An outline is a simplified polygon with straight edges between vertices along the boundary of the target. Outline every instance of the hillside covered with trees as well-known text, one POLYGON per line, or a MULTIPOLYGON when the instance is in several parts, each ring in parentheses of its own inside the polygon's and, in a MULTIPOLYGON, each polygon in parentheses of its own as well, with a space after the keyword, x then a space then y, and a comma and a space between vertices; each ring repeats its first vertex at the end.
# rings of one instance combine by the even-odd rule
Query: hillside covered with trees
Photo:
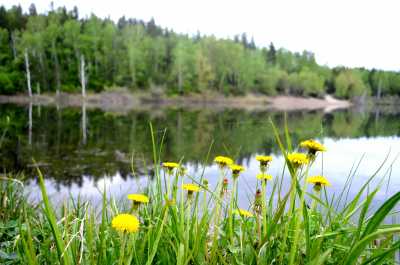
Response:
POLYGON ((284 49, 276 49, 272 43, 267 47, 257 47, 252 39, 244 34, 236 36, 232 39, 220 39, 213 36, 203 36, 198 33, 192 36, 180 34, 156 25, 154 19, 147 22, 134 19, 120 18, 117 23, 109 19, 103 19, 92 15, 87 18, 79 19, 77 7, 69 11, 64 8, 53 9, 45 14, 38 14, 33 3, 26 14, 19 5, 8 9, 0 6, 0 94, 26 93, 27 85, 25 71, 28 57, 33 93, 58 92, 80 92, 80 77, 81 59, 85 59, 88 91, 98 92, 113 87, 125 87, 133 91, 161 88, 166 94, 181 94, 211 90, 226 94, 239 95, 251 92, 269 95, 284 94, 307 96, 321 96, 327 93, 333 94, 340 98, 350 98, 369 95, 377 97, 395 95, 400 96, 400 73, 391 71, 369 70, 361 68, 353 69, 342 67, 331 68, 317 64, 313 53, 306 51, 299 53, 294 53, 284 49))

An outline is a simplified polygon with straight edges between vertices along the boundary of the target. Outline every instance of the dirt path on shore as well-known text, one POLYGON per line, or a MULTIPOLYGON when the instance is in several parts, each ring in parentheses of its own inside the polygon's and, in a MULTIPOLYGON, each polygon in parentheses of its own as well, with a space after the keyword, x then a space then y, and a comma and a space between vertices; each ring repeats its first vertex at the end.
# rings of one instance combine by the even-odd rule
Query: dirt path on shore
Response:
POLYGON ((166 97, 162 95, 140 94, 135 94, 124 92, 103 92, 96 94, 89 94, 84 101, 80 94, 62 94, 57 97, 51 94, 39 95, 35 95, 31 98, 25 95, 11 95, 13 96, 0 95, 0 104, 11 103, 24 105, 28 104, 65 107, 79 107, 84 104, 87 108, 98 108, 107 111, 111 111, 126 112, 130 110, 141 109, 161 109, 167 107, 183 107, 193 109, 201 109, 205 108, 212 109, 242 109, 251 111, 262 110, 292 111, 301 110, 321 110, 328 112, 338 109, 349 108, 352 104, 348 101, 336 99, 329 95, 322 98, 310 98, 287 96, 282 96, 270 97, 262 95, 249 94, 245 96, 232 96, 226 97, 220 94, 195 94, 184 96, 174 96, 166 97))

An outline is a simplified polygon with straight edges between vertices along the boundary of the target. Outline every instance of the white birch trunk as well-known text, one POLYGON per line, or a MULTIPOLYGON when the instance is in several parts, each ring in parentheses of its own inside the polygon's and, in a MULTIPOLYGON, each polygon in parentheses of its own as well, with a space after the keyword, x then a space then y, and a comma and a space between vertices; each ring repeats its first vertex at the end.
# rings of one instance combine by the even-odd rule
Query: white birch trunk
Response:
POLYGON ((81 55, 81 62, 80 73, 81 81, 82 93, 82 97, 86 98, 86 89, 85 66, 85 62, 84 57, 85 56, 81 55))
POLYGON ((25 59, 26 75, 27 81, 28 93, 29 97, 32 97, 31 83, 31 79, 29 67, 29 59, 27 49, 25 49, 24 55, 25 59))

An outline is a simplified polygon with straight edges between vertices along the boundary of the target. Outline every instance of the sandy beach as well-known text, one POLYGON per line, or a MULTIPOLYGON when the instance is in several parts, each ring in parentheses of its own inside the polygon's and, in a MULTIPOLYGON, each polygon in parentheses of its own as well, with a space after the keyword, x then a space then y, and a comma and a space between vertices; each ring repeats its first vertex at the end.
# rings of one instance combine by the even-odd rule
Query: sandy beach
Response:
POLYGON ((24 94, 14 95, 0 95, 0 104, 12 103, 25 105, 28 104, 49 106, 54 105, 60 107, 81 107, 84 103, 87 108, 98 108, 107 111, 127 111, 135 109, 161 109, 167 107, 182 107, 194 109, 200 108, 223 109, 242 109, 251 111, 262 110, 292 111, 303 110, 321 110, 328 112, 338 109, 348 108, 353 104, 349 101, 336 99, 327 94, 324 98, 320 98, 285 96, 277 96, 273 97, 262 95, 250 94, 243 96, 224 96, 216 93, 208 94, 194 94, 182 96, 168 96, 147 93, 143 94, 138 93, 133 94, 125 91, 117 91, 115 92, 105 92, 94 94, 88 94, 85 99, 80 94, 69 94, 63 93, 58 96, 51 94, 35 95, 31 98, 24 94))

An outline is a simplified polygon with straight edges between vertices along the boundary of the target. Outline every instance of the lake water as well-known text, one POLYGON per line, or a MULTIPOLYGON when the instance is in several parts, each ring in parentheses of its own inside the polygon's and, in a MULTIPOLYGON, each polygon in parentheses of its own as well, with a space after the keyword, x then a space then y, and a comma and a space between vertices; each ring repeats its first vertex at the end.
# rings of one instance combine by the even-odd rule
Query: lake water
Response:
MULTIPOLYGON (((40 200, 40 194, 37 184, 36 172, 33 166, 32 158, 38 163, 45 175, 47 188, 53 201, 60 201, 70 195, 76 196, 80 195, 91 200, 98 200, 105 184, 109 192, 118 197, 144 188, 151 179, 152 149, 149 122, 153 125, 156 138, 160 141, 165 132, 164 144, 162 152, 163 161, 182 161, 191 176, 198 177, 204 169, 204 176, 214 185, 218 177, 218 169, 211 161, 217 155, 229 155, 247 169, 239 178, 240 201, 241 207, 248 207, 253 199, 256 186, 255 176, 258 172, 258 162, 254 159, 257 154, 272 155, 274 159, 268 172, 274 176, 282 174, 283 160, 274 138, 269 119, 272 119, 278 128, 284 128, 284 112, 232 110, 166 108, 122 113, 107 112, 97 109, 61 108, 38 106, 0 105, 0 131, 1 135, 7 129, 3 139, 0 153, 1 172, 25 172, 26 190, 32 200, 40 200), (10 125, 6 125, 6 116, 10 117, 10 125), (209 160, 205 161, 209 148, 210 152, 209 160)), ((318 158, 310 174, 324 174, 331 182, 333 186, 328 189, 331 194, 340 192, 352 167, 362 158, 350 190, 349 197, 353 196, 368 177, 375 172, 383 161, 387 160, 373 185, 383 179, 381 191, 376 195, 379 202, 400 190, 400 161, 394 161, 400 150, 400 113, 376 110, 365 111, 351 109, 325 113, 321 111, 300 111, 287 113, 287 120, 293 144, 305 139, 316 138, 326 146, 328 151, 318 158)), ((287 178, 284 188, 290 183, 287 178)))

